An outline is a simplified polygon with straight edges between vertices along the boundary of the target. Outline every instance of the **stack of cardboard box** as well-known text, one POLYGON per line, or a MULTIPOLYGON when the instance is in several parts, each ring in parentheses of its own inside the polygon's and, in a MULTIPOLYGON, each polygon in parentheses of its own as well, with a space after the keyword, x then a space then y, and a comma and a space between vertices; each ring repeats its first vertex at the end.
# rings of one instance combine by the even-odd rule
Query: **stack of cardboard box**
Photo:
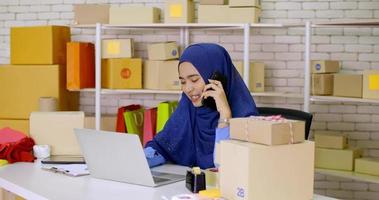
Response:
POLYGON ((59 26, 38 26, 34 27, 13 27, 10 34, 11 44, 11 65, 4 65, 0 67, 0 92, 3 96, 0 99, 0 127, 9 126, 29 134, 29 116, 31 112, 39 110, 39 99, 42 97, 52 97, 57 99, 57 110, 77 110, 79 97, 78 92, 69 92, 66 88, 66 44, 70 39, 70 31, 69 27, 59 26))
POLYGON ((142 58, 133 58, 134 54, 134 47, 132 39, 103 39, 102 42, 102 78, 102 88, 117 89, 142 89, 142 58))
POLYGON ((262 118, 261 117, 239 118, 234 118, 230 120, 230 136, 231 140, 223 140, 220 144, 216 144, 216 163, 219 163, 220 188, 222 196, 228 199, 264 199, 269 200, 286 199, 297 200, 312 199, 313 194, 314 166, 314 143, 310 141, 304 141, 305 123, 300 121, 281 119, 274 119, 278 116, 262 118))
POLYGON ((136 6, 111 6, 109 12, 109 24, 144 24, 159 23, 161 14, 160 9, 156 7, 136 6))
POLYGON ((333 93, 333 85, 334 73, 340 72, 339 71, 340 67, 340 63, 338 61, 326 60, 315 60, 311 62, 312 82, 312 87, 311 91, 312 95, 332 95, 333 93))
POLYGON ((147 89, 170 90, 179 90, 180 88, 179 80, 178 75, 178 67, 179 61, 177 60, 179 57, 179 50, 176 42, 167 42, 165 43, 156 43, 148 45, 148 59, 144 63, 144 84, 144 88, 147 89))
POLYGON ((316 147, 315 154, 315 167, 320 168, 351 171, 354 169, 354 162, 355 158, 359 158, 362 154, 362 149, 353 147, 348 147, 347 136, 336 133, 321 131, 317 131, 319 132, 315 132, 315 143, 316 147))
MULTIPOLYGON (((250 62, 249 75, 249 83, 248 85, 251 92, 264 92, 265 82, 265 67, 264 63, 258 62, 250 62)), ((242 61, 233 61, 233 63, 235 67, 243 79, 244 73, 244 66, 242 61)))
POLYGON ((201 0, 198 11, 198 22, 201 23, 256 23, 260 22, 260 18, 261 10, 260 0, 254 0, 250 1, 246 0, 229 0, 229 3, 225 0, 201 0))

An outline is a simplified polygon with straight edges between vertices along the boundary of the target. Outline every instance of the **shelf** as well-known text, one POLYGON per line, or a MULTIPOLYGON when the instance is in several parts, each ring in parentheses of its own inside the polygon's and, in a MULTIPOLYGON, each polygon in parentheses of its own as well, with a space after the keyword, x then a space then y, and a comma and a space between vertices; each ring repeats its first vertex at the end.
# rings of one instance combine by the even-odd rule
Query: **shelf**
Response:
POLYGON ((331 102, 344 102, 361 103, 370 103, 379 104, 379 98, 378 100, 372 99, 353 98, 342 97, 328 96, 327 96, 311 96, 309 100, 318 102, 316 101, 331 102))
POLYGON ((254 93, 251 93, 253 97, 257 96, 258 97, 275 97, 292 98, 301 98, 305 97, 301 94, 291 93, 275 92, 264 92, 258 93, 252 92, 254 93))
POLYGON ((366 174, 362 174, 350 171, 334 170, 327 169, 315 168, 315 172, 318 173, 322 174, 327 175, 335 176, 344 178, 351 179, 359 181, 368 182, 379 184, 379 176, 368 175, 366 174))
POLYGON ((346 20, 342 21, 338 21, 321 23, 316 23, 311 26, 313 27, 328 27, 345 26, 362 27, 371 27, 375 26, 379 27, 379 20, 375 19, 371 20, 352 20, 348 21, 346 20))

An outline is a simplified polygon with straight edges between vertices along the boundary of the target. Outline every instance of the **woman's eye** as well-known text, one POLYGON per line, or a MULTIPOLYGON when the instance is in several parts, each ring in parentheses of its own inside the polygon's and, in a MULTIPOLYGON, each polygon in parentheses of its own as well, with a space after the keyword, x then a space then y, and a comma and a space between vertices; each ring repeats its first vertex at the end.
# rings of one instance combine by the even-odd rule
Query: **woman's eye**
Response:
POLYGON ((180 82, 182 86, 183 85, 186 83, 182 81, 180 82))
POLYGON ((199 79, 194 79, 190 81, 194 82, 193 83, 197 82, 199 79))

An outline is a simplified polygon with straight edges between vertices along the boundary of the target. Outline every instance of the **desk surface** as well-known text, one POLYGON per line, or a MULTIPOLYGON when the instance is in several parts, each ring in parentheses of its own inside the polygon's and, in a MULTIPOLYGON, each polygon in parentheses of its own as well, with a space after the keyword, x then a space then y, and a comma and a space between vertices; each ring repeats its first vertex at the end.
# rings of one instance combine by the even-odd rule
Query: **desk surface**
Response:
MULTIPOLYGON (((54 173, 40 169, 40 162, 33 163, 17 163, 5 166, 0 168, 0 187, 12 192, 27 199, 40 200, 45 199, 64 200, 68 199, 72 200, 77 199, 83 200, 88 199, 94 200, 101 199, 101 200, 132 199, 154 200, 169 199, 175 195, 189 193, 184 185, 184 181, 179 182, 154 188, 147 187, 93 178, 91 176, 71 177, 58 173, 54 173)), ((185 173, 186 167, 171 165, 165 165, 154 169, 157 171, 179 173, 185 173)), ((313 200, 334 200, 325 196, 315 195, 313 200)))

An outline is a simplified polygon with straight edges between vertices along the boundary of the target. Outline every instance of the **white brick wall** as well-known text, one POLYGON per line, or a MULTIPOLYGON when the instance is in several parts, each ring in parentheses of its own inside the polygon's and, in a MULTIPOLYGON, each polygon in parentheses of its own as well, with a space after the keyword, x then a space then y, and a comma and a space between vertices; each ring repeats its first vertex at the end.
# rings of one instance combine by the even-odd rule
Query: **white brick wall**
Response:
MULTIPOLYGON (((250 52, 250 57, 254 60, 263 61, 266 65, 266 89, 272 91, 301 93, 304 82, 303 78, 303 28, 279 29, 252 29, 250 52)), ((41 0, 0 0, 0 63, 9 63, 9 26, 58 24, 67 25, 73 22, 73 4, 92 3, 109 3, 120 5, 129 3, 145 5, 163 7, 163 0, 41 0)), ((357 28, 319 28, 313 29, 311 53, 311 59, 334 59, 341 60, 343 71, 359 71, 372 68, 379 69, 379 28, 357 28)), ((317 102, 311 104, 310 109, 314 114, 312 130, 329 130, 347 134, 351 143, 365 149, 365 155, 379 158, 379 104, 356 104, 317 102)), ((375 0, 262 0, 262 21, 268 23, 294 23, 308 20, 317 21, 342 20, 346 18, 355 19, 379 19, 379 1, 375 0)), ((379 199, 379 184, 372 184, 316 174, 315 189, 316 193, 328 195, 343 199, 379 199)), ((241 60, 243 56, 243 35, 241 31, 219 30, 198 30, 191 32, 190 42, 213 42, 222 44, 230 53, 234 60, 241 60)), ((150 107, 155 106, 160 102, 166 100, 177 100, 180 95, 150 94, 126 94, 122 95, 103 95, 102 100, 102 113, 115 114, 119 106, 138 103, 150 107)), ((105 37, 134 38, 136 42, 136 55, 146 58, 146 43, 170 40, 179 41, 178 30, 144 30, 142 31, 109 31, 105 37)), ((302 99, 263 97, 255 97, 258 106, 276 106, 297 109, 302 109, 302 99)), ((94 93, 81 93, 80 108, 86 112, 94 112, 94 93)), ((74 29, 72 38, 76 41, 93 41, 94 30, 82 30, 74 29)))

